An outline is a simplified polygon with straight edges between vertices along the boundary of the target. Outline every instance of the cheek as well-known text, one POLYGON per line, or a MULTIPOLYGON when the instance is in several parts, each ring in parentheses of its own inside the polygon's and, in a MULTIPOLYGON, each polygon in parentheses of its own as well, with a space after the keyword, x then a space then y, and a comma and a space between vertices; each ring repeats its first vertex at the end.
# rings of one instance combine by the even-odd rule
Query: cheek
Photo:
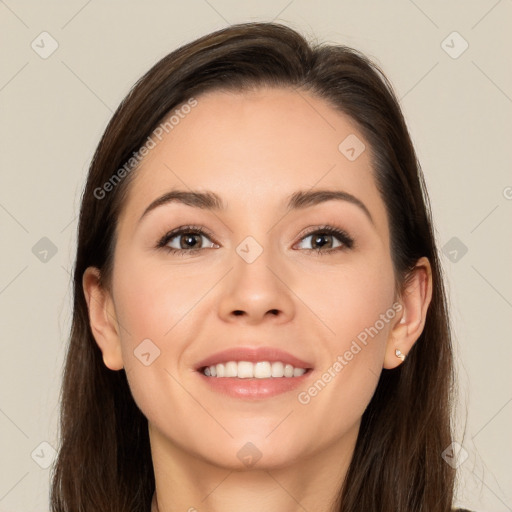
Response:
MULTIPOLYGON (((185 273, 153 264, 145 264, 143 260, 132 261, 127 257, 117 265, 117 278, 115 278, 115 293, 116 311, 121 325, 121 339, 124 367, 132 395, 138 407, 151 423, 172 425, 172 434, 180 439, 187 437, 187 422, 182 421, 183 417, 193 418, 190 409, 190 400, 182 384, 183 380, 178 371, 180 367, 193 324, 194 314, 193 307, 212 285, 211 279, 192 272, 185 273)), ((197 422, 200 423, 201 411, 197 411, 197 422)))
POLYGON ((317 338, 328 340, 328 352, 338 351, 350 345, 350 341, 373 326, 378 321, 377 329, 387 336, 389 322, 382 323, 379 319, 390 310, 388 317, 394 313, 392 308, 395 292, 394 274, 391 262, 387 259, 373 258, 359 261, 349 266, 329 269, 329 272, 301 273, 295 288, 299 297, 304 297, 307 305, 311 311, 313 324, 323 325, 322 335, 317 338))
POLYGON ((396 312, 394 308, 394 278, 391 264, 383 260, 359 266, 354 266, 349 270, 314 280, 315 284, 304 286, 299 295, 308 297, 316 315, 322 322, 316 321, 318 334, 316 338, 324 341, 317 352, 322 355, 316 379, 309 387, 299 390, 297 399, 305 414, 312 417, 331 419, 321 423, 320 429, 325 439, 331 439, 349 430, 362 415, 373 395, 381 373, 387 338, 396 312))
POLYGON ((116 313, 120 326, 121 341, 124 367, 135 399, 139 405, 143 401, 144 410, 152 406, 152 400, 172 398, 178 387, 172 377, 177 375, 177 370, 182 366, 182 358, 197 328, 197 311, 201 309, 200 302, 219 278, 209 269, 199 272, 197 266, 181 266, 149 262, 140 257, 136 258, 127 253, 116 264, 114 278, 114 294, 116 306, 116 313))
POLYGON ((216 281, 209 271, 202 272, 187 270, 186 265, 181 267, 151 262, 140 259, 126 257, 118 265, 115 291, 116 311, 120 320, 126 327, 124 331, 123 345, 131 345, 139 343, 147 337, 161 348, 167 347, 171 338, 173 341, 172 346, 178 349, 176 332, 180 331, 193 315, 193 307, 216 281))

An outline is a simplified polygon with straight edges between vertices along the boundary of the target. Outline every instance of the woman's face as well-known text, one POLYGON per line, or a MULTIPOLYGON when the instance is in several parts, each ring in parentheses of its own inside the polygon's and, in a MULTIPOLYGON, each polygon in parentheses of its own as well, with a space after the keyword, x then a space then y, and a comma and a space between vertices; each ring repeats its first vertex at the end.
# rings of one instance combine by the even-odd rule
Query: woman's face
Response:
POLYGON ((373 178, 368 144, 350 119, 310 93, 281 89, 262 89, 248 93, 210 92, 197 97, 197 103, 151 151, 136 174, 119 220, 111 293, 112 311, 118 326, 119 360, 110 366, 124 366, 135 401, 149 421, 152 444, 223 467, 242 467, 257 462, 260 467, 275 467, 322 453, 341 453, 343 445, 354 442, 362 415, 375 390, 382 368, 391 328, 400 320, 400 306, 396 301, 386 210, 373 178), (239 348, 249 350, 213 358, 210 362, 229 363, 223 368, 261 372, 263 378, 206 376, 197 368, 216 353, 239 348), (217 195, 224 208, 199 207, 176 200, 154 202, 168 193, 176 191, 217 195), (268 377, 268 371, 279 372, 289 356, 297 358, 296 366, 309 369, 300 377, 268 377), (248 365, 237 362, 250 360, 249 351, 262 348, 275 349, 288 353, 253 352, 254 360, 271 364, 248 365), (188 224, 194 227, 166 239, 166 234, 188 224), (337 198, 318 195, 319 191, 343 193, 337 198), (347 235, 331 234, 326 228, 340 230, 347 235), (292 201, 300 193, 306 199, 292 201))

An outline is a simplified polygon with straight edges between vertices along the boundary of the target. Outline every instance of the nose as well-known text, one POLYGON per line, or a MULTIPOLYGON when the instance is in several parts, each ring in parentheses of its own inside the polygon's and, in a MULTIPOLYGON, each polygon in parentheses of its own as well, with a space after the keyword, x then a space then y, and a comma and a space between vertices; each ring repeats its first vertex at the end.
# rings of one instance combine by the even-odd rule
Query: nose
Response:
POLYGON ((253 260, 243 250, 249 248, 248 253, 257 249, 249 244, 233 254, 232 269, 228 274, 222 286, 221 296, 219 304, 219 314, 225 322, 241 322, 254 325, 263 322, 285 323, 293 319, 295 312, 294 295, 288 283, 292 280, 290 273, 286 271, 283 261, 274 256, 270 249, 263 248, 260 254, 253 260))

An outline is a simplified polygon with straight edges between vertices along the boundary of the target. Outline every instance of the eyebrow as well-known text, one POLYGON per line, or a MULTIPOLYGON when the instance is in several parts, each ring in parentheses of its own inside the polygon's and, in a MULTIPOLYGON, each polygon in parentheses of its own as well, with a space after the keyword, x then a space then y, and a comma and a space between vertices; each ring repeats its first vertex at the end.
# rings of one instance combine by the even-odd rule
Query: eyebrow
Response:
MULTIPOLYGON (((213 192, 209 191, 202 192, 196 191, 172 190, 157 198, 148 206, 140 217, 139 222, 151 211, 163 205, 175 202, 202 209, 216 211, 221 211, 227 208, 220 196, 213 192)), ((294 193, 289 197, 287 207, 288 211, 293 210, 299 210, 332 200, 345 201, 358 206, 365 214, 373 225, 374 223, 373 218, 365 204, 359 199, 351 194, 344 191, 325 189, 327 190, 303 191, 298 191, 294 193)))

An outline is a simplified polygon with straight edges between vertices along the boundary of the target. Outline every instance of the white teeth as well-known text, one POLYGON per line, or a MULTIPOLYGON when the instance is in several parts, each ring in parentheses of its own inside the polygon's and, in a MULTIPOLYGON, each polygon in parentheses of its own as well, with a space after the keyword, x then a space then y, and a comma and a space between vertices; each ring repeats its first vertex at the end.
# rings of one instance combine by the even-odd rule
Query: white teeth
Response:
POLYGON ((221 363, 204 368, 203 372, 205 376, 218 377, 256 378, 260 379, 285 377, 288 378, 302 376, 307 370, 303 368, 296 368, 289 364, 285 364, 279 361, 271 363, 267 361, 263 361, 254 363, 246 361, 230 361, 223 364, 221 363))
POLYGON ((238 365, 235 361, 231 361, 225 364, 225 377, 236 377, 238 374, 238 365))
POLYGON ((218 364, 215 366, 216 370, 216 376, 219 377, 224 377, 225 370, 225 366, 222 364, 218 364))
POLYGON ((237 377, 240 378, 253 378, 254 376, 254 370, 253 366, 254 366, 251 362, 241 361, 239 363, 238 361, 237 372, 237 377))
POLYGON ((271 376, 274 377, 283 377, 284 375, 284 364, 281 362, 273 362, 271 366, 271 376))
POLYGON ((257 378, 270 378, 272 375, 271 370, 271 366, 270 362, 257 362, 254 366, 254 377, 257 378))

